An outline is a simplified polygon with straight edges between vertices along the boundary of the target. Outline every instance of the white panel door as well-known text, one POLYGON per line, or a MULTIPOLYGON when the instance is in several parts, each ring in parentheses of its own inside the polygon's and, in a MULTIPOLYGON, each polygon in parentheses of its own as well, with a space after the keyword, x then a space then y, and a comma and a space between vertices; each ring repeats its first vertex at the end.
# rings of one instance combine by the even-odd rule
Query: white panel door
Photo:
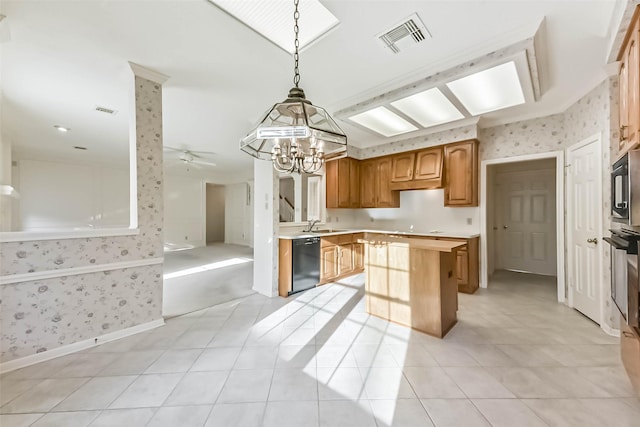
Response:
POLYGON ((504 172, 496 175, 496 191, 500 199, 497 226, 500 239, 498 263, 497 267, 502 269, 546 275, 555 275, 557 271, 556 242, 555 170, 551 169, 545 170, 514 172, 504 172))
POLYGON ((598 246, 601 233, 602 220, 601 167, 600 140, 596 139, 586 144, 581 144, 572 147, 568 150, 567 215, 569 274, 569 302, 579 311, 600 325, 601 319, 601 300, 602 296, 601 263, 600 251, 598 246))

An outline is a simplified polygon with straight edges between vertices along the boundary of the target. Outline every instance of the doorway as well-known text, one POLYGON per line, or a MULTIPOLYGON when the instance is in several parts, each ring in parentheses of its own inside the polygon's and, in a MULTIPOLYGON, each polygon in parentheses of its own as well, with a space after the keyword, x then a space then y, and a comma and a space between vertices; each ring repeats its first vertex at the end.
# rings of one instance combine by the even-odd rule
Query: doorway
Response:
POLYGON ((206 190, 205 194, 206 200, 206 217, 205 222, 206 234, 206 243, 207 245, 218 242, 224 242, 225 238, 225 187, 220 185, 206 183, 206 190))
POLYGON ((488 278, 496 272, 504 270, 527 273, 556 278, 557 298, 559 302, 565 302, 564 254, 564 152, 554 152, 483 161, 481 177, 481 257, 480 286, 484 288, 488 287, 488 278))

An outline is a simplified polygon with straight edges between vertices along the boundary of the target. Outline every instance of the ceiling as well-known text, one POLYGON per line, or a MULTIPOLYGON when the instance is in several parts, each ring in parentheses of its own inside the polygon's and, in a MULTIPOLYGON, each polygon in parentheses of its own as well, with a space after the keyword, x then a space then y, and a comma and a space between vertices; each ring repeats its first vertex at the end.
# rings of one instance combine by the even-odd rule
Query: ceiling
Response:
MULTIPOLYGON (((11 33, 10 40, 2 42, 2 132, 13 144, 17 157, 40 157, 101 163, 120 162, 128 155, 129 60, 169 76, 163 90, 164 145, 217 153, 210 158, 218 165, 209 176, 222 183, 238 181, 252 175, 252 158, 239 151, 239 141, 270 105, 285 98, 294 76, 291 56, 205 0, 175 1, 45 1, 2 1, 0 8, 11 33), (94 111, 99 105, 119 111, 114 116, 94 111), (72 128, 66 135, 54 130, 54 124, 72 128), (74 145, 87 147, 86 151, 73 150, 74 145)), ((548 86, 539 101, 488 114, 480 123, 484 126, 559 113, 603 79, 610 42, 616 31, 616 1, 488 1, 412 1, 320 0, 340 21, 339 25, 300 54, 301 85, 312 102, 334 112, 532 36, 545 19, 546 51, 542 63, 548 86), (383 48, 375 36, 416 11, 433 37, 396 55, 383 48)), ((351 145, 363 147, 384 143, 384 139, 340 120, 351 145)))

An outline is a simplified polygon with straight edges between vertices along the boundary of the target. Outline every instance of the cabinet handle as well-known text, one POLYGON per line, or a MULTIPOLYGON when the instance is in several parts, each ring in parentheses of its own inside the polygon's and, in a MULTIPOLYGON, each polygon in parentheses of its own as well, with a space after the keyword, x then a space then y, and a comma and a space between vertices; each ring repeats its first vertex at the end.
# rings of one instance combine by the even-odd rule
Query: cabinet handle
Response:
POLYGON ((627 138, 627 136, 625 136, 625 130, 629 127, 625 125, 621 125, 620 128, 620 139, 621 141, 625 141, 627 138))
POLYGON ((629 332, 625 331, 623 331, 623 335, 627 338, 635 338, 633 334, 629 332))

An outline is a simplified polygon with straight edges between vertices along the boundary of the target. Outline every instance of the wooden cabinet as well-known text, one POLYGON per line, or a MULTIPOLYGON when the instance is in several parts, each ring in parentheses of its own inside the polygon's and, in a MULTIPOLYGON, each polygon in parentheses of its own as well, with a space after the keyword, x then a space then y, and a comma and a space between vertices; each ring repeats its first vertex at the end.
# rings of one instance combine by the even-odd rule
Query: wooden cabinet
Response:
POLYGON ((444 189, 444 206, 478 206, 478 140, 470 140, 444 145, 445 182, 444 189))
POLYGON ((442 145, 426 149, 394 155, 393 162, 390 189, 397 190, 432 189, 442 187, 443 151, 442 145))
POLYGON ((321 248, 321 262, 320 283, 325 282, 338 276, 338 263, 337 246, 333 245, 321 248))
POLYGON ((620 327, 621 353, 621 358, 626 371, 636 392, 637 395, 640 396, 640 338, 636 332, 636 331, 629 327, 622 318, 620 327))
POLYGON ((362 272, 364 268, 363 253, 364 249, 362 244, 357 242, 358 238, 362 237, 362 233, 356 234, 347 234, 323 237, 321 239, 321 261, 320 284, 331 282, 339 278, 341 278, 362 272))
POLYGON ((467 286, 469 282, 469 257, 467 247, 459 248, 456 255, 456 273, 458 286, 467 286))
POLYGON ((415 158, 416 157, 414 152, 410 152, 408 153, 404 153, 393 156, 392 161, 392 166, 391 181, 392 183, 411 181, 413 178, 415 158))
POLYGON ((640 142, 640 32, 640 6, 637 6, 620 51, 618 55, 618 59, 621 63, 619 74, 619 81, 620 99, 619 108, 620 136, 618 148, 618 156, 620 156, 629 150, 637 147, 640 142))
POLYGON ((392 190, 390 186, 392 173, 393 159, 388 156, 367 160, 362 162, 361 169, 360 206, 364 208, 394 208, 400 206, 399 192, 392 190))
POLYGON ((462 238, 453 238, 439 237, 435 240, 441 240, 462 242, 466 243, 466 245, 456 249, 456 277, 459 292, 473 294, 479 287, 479 237, 470 238, 466 239, 462 238))
POLYGON ((350 158, 344 158, 327 162, 325 166, 326 170, 326 207, 330 209, 339 208, 356 208, 360 207, 360 165, 358 160, 350 158))

